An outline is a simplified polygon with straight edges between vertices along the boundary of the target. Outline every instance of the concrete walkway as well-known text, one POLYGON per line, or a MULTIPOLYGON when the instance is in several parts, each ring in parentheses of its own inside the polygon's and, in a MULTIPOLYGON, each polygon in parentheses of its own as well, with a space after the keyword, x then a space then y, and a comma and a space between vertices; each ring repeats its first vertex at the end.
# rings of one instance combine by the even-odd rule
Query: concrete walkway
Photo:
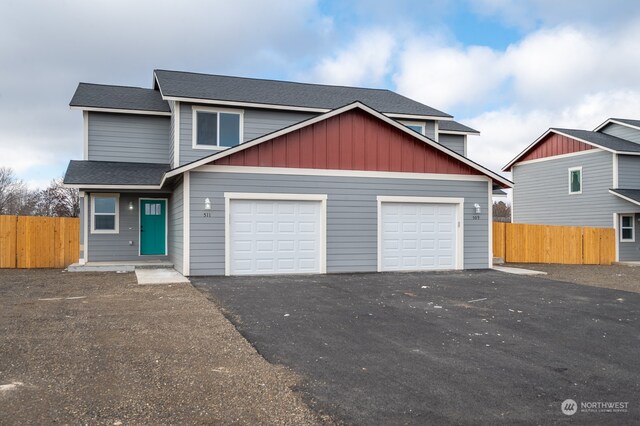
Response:
POLYGON ((494 266, 493 269, 497 271, 511 274, 520 275, 546 275, 546 272, 527 269, 510 267, 498 266, 494 266))
POLYGON ((186 283, 191 282, 185 277, 174 269, 164 268, 158 268, 156 269, 136 269, 135 272, 137 280, 139 285, 156 284, 165 284, 186 283))

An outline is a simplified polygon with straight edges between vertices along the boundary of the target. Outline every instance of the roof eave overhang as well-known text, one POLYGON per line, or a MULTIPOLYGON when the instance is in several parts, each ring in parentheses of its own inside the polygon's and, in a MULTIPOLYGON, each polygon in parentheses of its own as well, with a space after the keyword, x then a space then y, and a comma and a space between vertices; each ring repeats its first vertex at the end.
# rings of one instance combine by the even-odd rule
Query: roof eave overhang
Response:
POLYGON ((461 135, 480 135, 481 133, 477 131, 473 132, 469 131, 462 131, 444 130, 438 130, 438 133, 441 134, 461 135))
POLYGON ((598 132, 599 131, 608 125, 613 123, 638 130, 640 130, 640 127, 614 119, 610 118, 595 128, 594 131, 598 132))
POLYGON ((70 188, 82 189, 111 190, 119 189, 122 190, 158 190, 162 189, 165 179, 163 176, 163 183, 159 185, 120 185, 98 184, 68 184, 64 183, 63 186, 70 188))
POLYGON ((433 140, 410 129, 404 125, 386 115, 375 110, 360 102, 355 102, 309 119, 280 130, 244 143, 210 155, 203 158, 176 168, 167 172, 165 178, 171 177, 207 164, 218 159, 225 157, 267 141, 292 132, 351 110, 358 108, 380 119, 399 130, 443 152, 487 176, 500 185, 505 188, 513 188, 513 182, 483 167, 454 151, 447 148, 433 140))
POLYGON ((633 199, 623 195, 615 191, 615 189, 609 189, 609 193, 610 193, 624 200, 632 203, 638 205, 640 205, 640 201, 636 200, 633 199))
POLYGON ((126 114, 152 115, 165 116, 171 116, 171 112, 130 109, 107 108, 101 107, 82 106, 76 105, 70 105, 70 109, 77 110, 95 112, 119 113, 126 114))

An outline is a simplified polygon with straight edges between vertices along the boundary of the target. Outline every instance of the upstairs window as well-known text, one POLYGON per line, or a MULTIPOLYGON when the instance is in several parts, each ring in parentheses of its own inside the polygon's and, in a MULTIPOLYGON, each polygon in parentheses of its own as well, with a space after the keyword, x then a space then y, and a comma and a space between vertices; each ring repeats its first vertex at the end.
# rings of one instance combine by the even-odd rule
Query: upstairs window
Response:
POLYGON ((119 233, 119 198, 118 194, 96 194, 92 196, 92 225, 91 229, 92 233, 119 233))
POLYGON ((634 216, 632 215, 620 215, 620 242, 635 242, 634 216))
POLYGON ((582 167, 577 167, 575 168, 571 168, 568 170, 569 186, 569 194, 582 194, 582 167))
POLYGON ((201 107, 193 107, 193 147, 199 149, 217 149, 235 146, 240 144, 242 139, 242 127, 243 115, 241 111, 225 110, 219 110, 201 107))
POLYGON ((403 121, 400 123, 411 129, 423 135, 425 135, 425 124, 421 122, 403 121))

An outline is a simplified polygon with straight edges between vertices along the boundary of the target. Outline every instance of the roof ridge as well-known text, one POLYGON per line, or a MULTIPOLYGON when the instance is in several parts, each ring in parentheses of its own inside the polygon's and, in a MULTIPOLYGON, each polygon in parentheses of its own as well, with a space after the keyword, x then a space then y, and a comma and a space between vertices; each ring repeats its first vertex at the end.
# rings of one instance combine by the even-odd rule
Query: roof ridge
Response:
MULTIPOLYGON (((220 74, 211 74, 199 72, 170 70, 164 69, 154 69, 154 73, 158 71, 164 72, 190 74, 213 77, 221 77, 246 80, 265 81, 280 83, 293 84, 311 86, 334 87, 339 88, 356 89, 361 90, 384 91, 389 92, 400 96, 404 96, 387 88, 378 88, 355 86, 314 83, 308 83, 296 81, 263 78, 249 77, 235 76, 220 74)), ((418 102, 410 98, 406 98, 416 102, 418 102)))
POLYGON ((155 89, 136 86, 124 85, 108 84, 96 83, 82 82, 77 83, 80 85, 88 85, 97 86, 108 87, 123 88, 140 89, 144 90, 155 91, 155 89))

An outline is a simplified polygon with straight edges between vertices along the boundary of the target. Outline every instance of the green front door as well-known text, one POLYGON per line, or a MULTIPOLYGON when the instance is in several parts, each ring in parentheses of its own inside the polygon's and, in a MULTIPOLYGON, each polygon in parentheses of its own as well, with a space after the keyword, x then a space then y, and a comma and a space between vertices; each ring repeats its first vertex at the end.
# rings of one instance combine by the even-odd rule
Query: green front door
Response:
POLYGON ((140 202, 140 255, 166 255, 166 200, 142 199, 140 202))

